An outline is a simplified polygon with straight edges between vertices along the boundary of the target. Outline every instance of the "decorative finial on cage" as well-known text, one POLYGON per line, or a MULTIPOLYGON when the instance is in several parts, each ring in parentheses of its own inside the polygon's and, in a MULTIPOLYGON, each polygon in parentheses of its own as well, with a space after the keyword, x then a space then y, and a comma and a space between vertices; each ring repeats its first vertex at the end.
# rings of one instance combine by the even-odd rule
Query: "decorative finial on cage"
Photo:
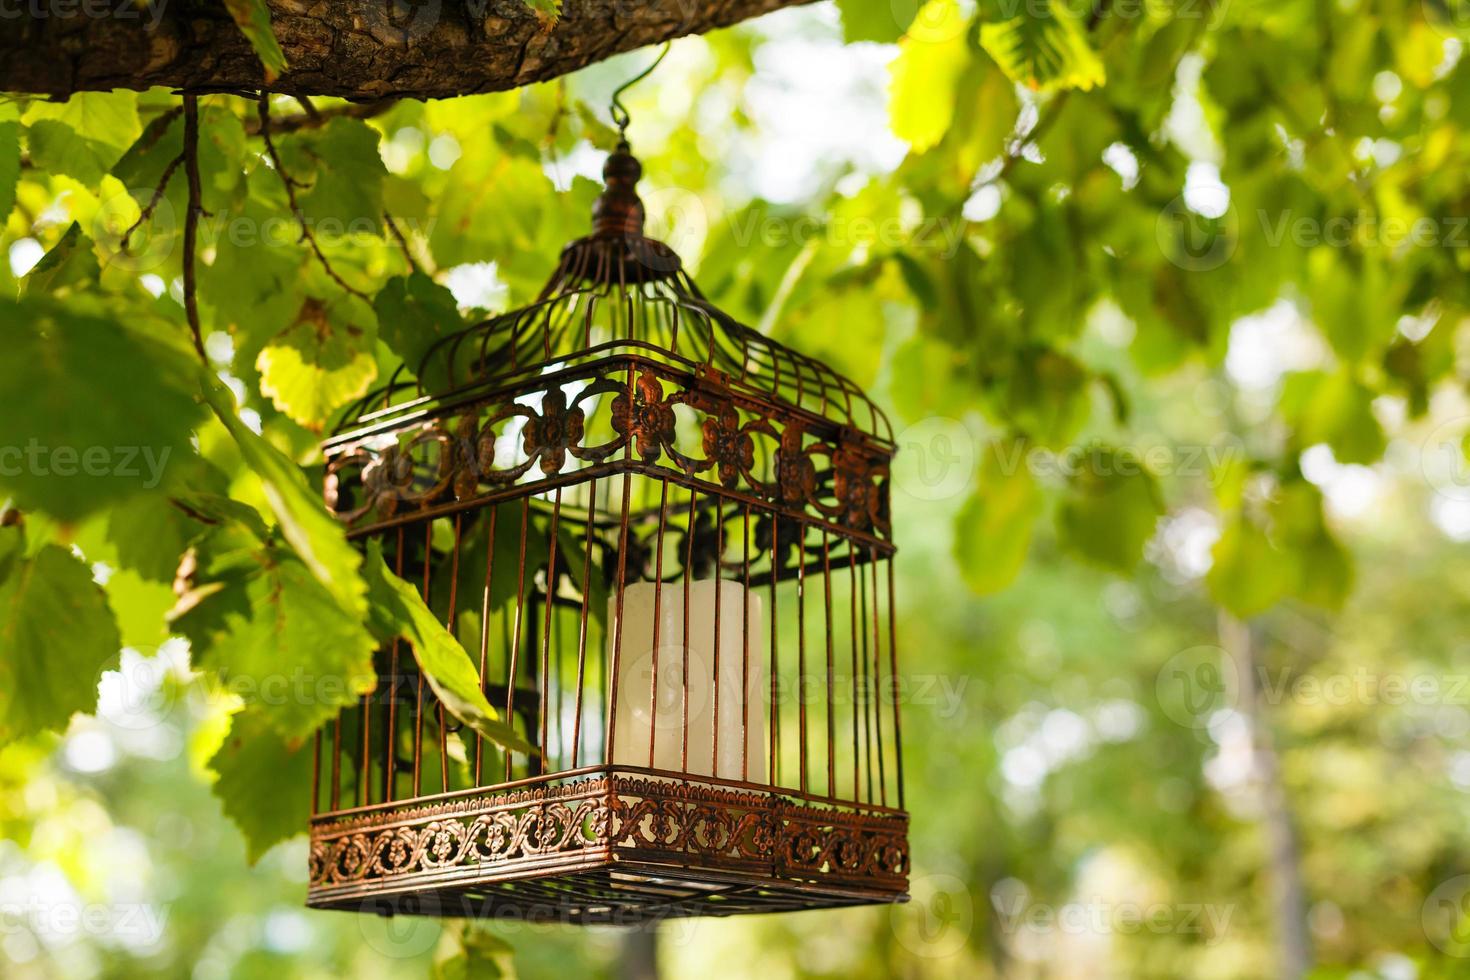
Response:
POLYGON ((647 68, 618 87, 611 97, 609 111, 619 133, 619 143, 604 165, 603 174, 606 188, 595 204, 593 210, 594 235, 639 237, 643 235, 645 211, 634 187, 642 175, 641 165, 631 152, 627 137, 627 129, 631 121, 630 113, 621 101, 621 95, 653 72, 668 53, 670 45, 666 43, 660 53, 647 68))
POLYGON ((593 209, 593 223, 594 235, 601 236, 613 235, 630 237, 643 235, 645 212, 643 204, 634 187, 642 174, 641 164, 630 152, 626 142, 620 142, 617 148, 607 159, 603 171, 606 187, 595 203, 593 209))

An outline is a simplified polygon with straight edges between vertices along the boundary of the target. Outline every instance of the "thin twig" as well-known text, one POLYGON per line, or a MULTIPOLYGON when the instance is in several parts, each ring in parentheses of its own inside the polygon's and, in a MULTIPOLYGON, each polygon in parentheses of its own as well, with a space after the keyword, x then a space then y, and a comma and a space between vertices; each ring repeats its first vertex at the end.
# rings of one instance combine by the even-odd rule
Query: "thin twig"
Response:
POLYGON ((199 131, 197 95, 187 94, 183 98, 184 122, 184 158, 188 183, 189 199, 185 219, 183 269, 185 310, 195 348, 204 364, 208 367, 208 358, 204 347, 198 309, 196 271, 197 231, 198 221, 203 212, 201 184, 198 159, 198 147, 199 131))
MULTIPOLYGON (((384 114, 396 105, 399 100, 395 98, 370 103, 350 104, 324 109, 315 109, 311 112, 271 119, 272 132, 279 134, 318 128, 337 118, 365 120, 384 114)), ((247 127, 248 135, 260 135, 259 123, 247 127)))
POLYGON ((410 268, 410 272, 418 273, 423 271, 413 255, 408 241, 394 219, 388 212, 384 210, 383 218, 386 225, 397 242, 410 268))
POLYGON ((308 96, 298 94, 292 97, 302 106, 308 117, 319 124, 321 120, 321 115, 308 96))
POLYGON ((370 304, 371 300, 364 292, 350 285, 334 269, 305 219, 297 200, 296 189, 300 185, 285 169, 275 146, 272 135, 269 94, 262 92, 258 100, 259 134, 263 140, 270 160, 286 191, 289 206, 301 230, 300 240, 308 244, 326 273, 344 291, 370 304))
POLYGON ((130 240, 133 233, 152 217, 154 212, 164 195, 168 184, 180 165, 184 164, 186 154, 182 152, 173 159, 166 168, 155 188, 150 200, 142 210, 138 219, 131 225, 122 238, 120 245, 122 252, 127 252, 130 246, 130 240))

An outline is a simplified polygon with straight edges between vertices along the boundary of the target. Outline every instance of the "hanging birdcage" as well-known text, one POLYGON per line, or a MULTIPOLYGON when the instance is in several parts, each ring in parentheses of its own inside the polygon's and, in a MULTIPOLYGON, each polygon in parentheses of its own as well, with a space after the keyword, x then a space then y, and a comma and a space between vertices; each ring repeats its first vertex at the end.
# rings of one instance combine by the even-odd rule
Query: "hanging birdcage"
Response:
POLYGON ((320 735, 311 832, 310 906, 396 913, 555 917, 563 921, 627 923, 669 916, 777 911, 905 900, 908 864, 898 712, 888 487, 891 434, 882 413, 847 378, 735 321, 706 301, 668 246, 644 237, 638 163, 622 145, 609 159, 591 235, 569 245, 537 302, 442 339, 415 368, 368 397, 325 445, 328 502, 358 543, 380 542, 391 568, 415 585, 476 661, 484 694, 530 743, 530 753, 501 751, 446 714, 400 643, 378 653, 379 687, 320 735))

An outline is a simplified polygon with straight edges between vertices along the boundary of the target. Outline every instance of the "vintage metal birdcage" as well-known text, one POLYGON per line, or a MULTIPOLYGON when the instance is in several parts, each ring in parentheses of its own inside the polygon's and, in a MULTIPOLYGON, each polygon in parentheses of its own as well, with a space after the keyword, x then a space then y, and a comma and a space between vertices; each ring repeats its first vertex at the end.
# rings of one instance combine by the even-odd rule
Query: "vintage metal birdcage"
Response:
POLYGON ((454 721, 422 680, 405 642, 379 652, 379 687, 320 735, 313 805, 309 904, 315 907, 442 915, 554 917, 580 923, 627 923, 670 916, 777 911, 905 900, 908 864, 897 691, 888 487, 891 434, 882 413, 847 378, 729 318, 704 298, 669 247, 643 236, 643 207, 633 188, 642 171, 624 145, 609 158, 591 235, 569 245, 537 302, 442 339, 415 369, 369 396, 325 445, 328 503, 358 542, 380 541, 391 567, 416 586, 477 662, 483 691, 532 746, 532 753, 503 752, 454 721))

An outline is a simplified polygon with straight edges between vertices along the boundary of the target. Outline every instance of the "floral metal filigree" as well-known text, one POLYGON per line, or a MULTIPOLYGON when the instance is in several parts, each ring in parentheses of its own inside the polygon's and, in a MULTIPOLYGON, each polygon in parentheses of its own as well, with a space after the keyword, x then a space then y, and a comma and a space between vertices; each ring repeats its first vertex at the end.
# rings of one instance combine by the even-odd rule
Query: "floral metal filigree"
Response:
POLYGON ((853 528, 864 529, 877 519, 880 492, 873 479, 871 463, 866 454, 849 442, 844 442, 833 455, 834 477, 833 488, 844 522, 853 528))
POLYGON ((673 443, 675 431, 675 417, 672 407, 664 401, 662 387, 657 377, 646 368, 641 371, 633 385, 632 397, 625 391, 614 398, 611 407, 613 430, 633 443, 634 449, 645 462, 654 462, 659 456, 662 448, 673 443))
POLYGON ((553 386, 545 393, 540 415, 529 418, 524 428, 524 445, 528 457, 539 458, 542 472, 549 476, 560 472, 565 465, 568 450, 578 447, 583 439, 585 426, 584 413, 580 407, 568 407, 565 394, 559 386, 553 386))
POLYGON ((703 447, 708 463, 715 466, 719 480, 726 488, 735 488, 741 475, 749 473, 754 464, 754 444, 751 435, 741 427, 739 418, 732 404, 726 401, 717 412, 710 415, 703 422, 703 447))
POLYGON ((803 449, 804 428, 798 423, 789 423, 781 433, 779 447, 775 455, 776 487, 783 502, 789 505, 799 505, 816 496, 817 482, 815 466, 803 449))

